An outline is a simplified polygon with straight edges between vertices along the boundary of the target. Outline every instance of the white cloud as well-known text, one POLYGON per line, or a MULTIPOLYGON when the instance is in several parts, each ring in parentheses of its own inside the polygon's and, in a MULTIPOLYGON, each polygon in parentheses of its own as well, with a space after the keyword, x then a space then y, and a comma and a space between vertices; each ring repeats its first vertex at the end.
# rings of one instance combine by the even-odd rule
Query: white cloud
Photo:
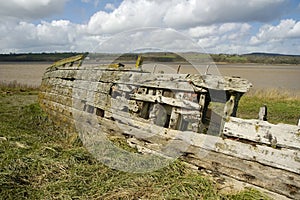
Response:
POLYGON ((251 27, 249 24, 245 23, 224 23, 224 24, 205 26, 199 26, 194 28, 190 28, 188 32, 188 34, 192 37, 197 38, 201 38, 213 35, 222 35, 228 33, 238 33, 243 34, 248 33, 251 27))
MULTIPOLYGON (((111 3, 107 3, 101 12, 94 13, 86 24, 76 24, 66 20, 57 20, 50 22, 44 21, 37 23, 39 19, 62 11, 64 4, 69 0, 19 0, 1 1, 0 13, 0 43, 2 52, 14 51, 19 52, 58 51, 92 51, 101 42, 115 34, 133 29, 145 27, 161 27, 179 31, 195 41, 209 52, 222 53, 245 53, 253 51, 292 52, 299 52, 300 22, 295 20, 283 20, 276 25, 268 25, 268 20, 273 22, 286 12, 288 0, 250 0, 246 1, 234 0, 171 0, 167 1, 155 0, 124 0, 117 8, 111 3), (263 22, 263 26, 254 34, 256 28, 252 26, 252 22, 263 22), (35 23, 29 22, 34 19, 35 23)), ((164 47, 168 49, 184 49, 185 47, 181 40, 174 35, 157 31, 148 37, 145 32, 133 34, 128 37, 127 43, 123 42, 116 43, 111 48, 126 48, 128 44, 135 43, 135 47, 164 47), (143 37, 149 40, 144 42, 143 37)), ((98 4, 100 0, 80 0, 84 3, 98 4)))
POLYGON ((0 13, 0 18, 4 21, 8 19, 40 19, 40 18, 49 16, 53 14, 58 13, 63 11, 63 7, 66 1, 69 1, 67 0, 27 0, 29 1, 21 0, 11 0, 9 1, 5 0, 1 0, 0 13))
MULTIPOLYGON (((247 23, 226 23, 222 24, 206 26, 200 26, 193 28, 191 28, 185 33, 198 41, 198 45, 210 52, 219 52, 224 49, 225 46, 232 51, 233 46, 237 47, 238 46, 247 46, 245 41, 249 40, 249 37, 251 29, 251 25, 247 23)), ((235 51, 234 49, 234 53, 236 53, 235 51)))
POLYGON ((17 52, 32 52, 55 51, 88 51, 93 48, 93 46, 99 38, 89 36, 86 32, 86 27, 83 25, 74 24, 69 21, 65 20, 57 20, 59 21, 45 22, 44 21, 37 25, 31 23, 25 22, 21 22, 13 26, 6 27, 4 26, 0 26, 1 34, 0 42, 2 49, 2 53, 17 52))
POLYGON ((115 4, 107 3, 105 6, 105 10, 114 10, 117 8, 113 5, 115 4))
POLYGON ((97 50, 103 52, 119 52, 123 53, 126 52, 139 51, 143 51, 146 49, 152 51, 172 51, 176 52, 189 51, 194 51, 201 50, 197 44, 185 35, 179 32, 169 28, 165 29, 159 28, 145 28, 141 29, 135 29, 117 34, 115 35, 107 41, 101 44, 97 50))
POLYGON ((202 38, 207 37, 213 34, 217 34, 216 33, 218 30, 218 26, 216 25, 213 25, 209 26, 201 26, 189 29, 188 33, 191 37, 196 38, 202 38))
POLYGON ((234 0, 229 1, 219 0, 210 1, 212 0, 172 0, 168 1, 148 0, 124 0, 117 9, 111 4, 107 4, 105 9, 112 9, 112 12, 99 11, 92 16, 89 23, 89 28, 90 32, 99 33, 114 33, 133 28, 150 26, 169 27, 179 29, 183 29, 200 26, 206 26, 218 23, 232 23, 255 22, 253 21, 264 22, 276 19, 286 12, 286 8, 288 4, 288 0, 250 0, 246 1, 234 0))
POLYGON ((288 54, 299 54, 300 50, 300 22, 292 19, 286 19, 281 21, 276 25, 272 25, 266 24, 262 26, 256 34, 256 35, 251 37, 249 41, 249 48, 256 49, 256 51, 274 52, 278 52, 288 54))
POLYGON ((279 24, 276 26, 268 25, 268 24, 261 27, 256 35, 251 37, 250 44, 254 45, 271 42, 277 42, 282 41, 288 39, 296 39, 296 38, 300 39, 300 21, 296 21, 292 19, 287 19, 285 20, 281 20, 279 24))
POLYGON ((162 17, 168 5, 168 1, 164 1, 160 2, 145 0, 136 1, 132 0, 124 0, 118 8, 113 11, 114 12, 109 13, 102 11, 95 13, 91 18, 89 22, 88 26, 90 33, 98 34, 105 33, 103 34, 112 33, 116 33, 134 28, 141 27, 162 26, 162 17))
POLYGON ((228 1, 220 0, 203 0, 199 1, 195 0, 183 1, 177 1, 173 0, 168 9, 163 19, 163 20, 167 25, 178 28, 183 28, 201 25, 209 25, 214 23, 227 22, 245 22, 256 21, 263 22, 271 20, 277 18, 286 11, 288 0, 247 0, 249 1, 233 0, 228 1))

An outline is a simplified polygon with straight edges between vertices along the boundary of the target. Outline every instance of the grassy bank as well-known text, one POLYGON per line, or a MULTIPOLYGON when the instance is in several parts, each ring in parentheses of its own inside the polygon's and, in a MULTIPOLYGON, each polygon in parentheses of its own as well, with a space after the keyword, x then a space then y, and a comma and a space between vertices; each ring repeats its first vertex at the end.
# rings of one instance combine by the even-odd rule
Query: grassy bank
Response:
POLYGON ((0 94, 4 95, 5 94, 38 94, 38 87, 36 86, 31 85, 23 84, 20 83, 15 80, 14 81, 8 82, 0 81, 0 94))
MULTIPOLYGON (((249 189, 235 194, 223 194, 219 192, 216 184, 206 177, 186 167, 179 160, 167 167, 151 173, 143 174, 132 174, 118 171, 108 168, 93 158, 89 152, 81 145, 80 141, 69 140, 65 134, 54 127, 46 114, 42 112, 37 102, 37 91, 21 89, 6 88, 2 87, 0 97, 0 197, 4 199, 125 199, 250 199, 267 199, 264 195, 254 190, 249 189)), ((254 100, 247 95, 240 109, 245 117, 250 117, 258 112, 256 106, 261 104, 261 97, 257 96, 254 100)), ((285 104, 293 106, 286 111, 286 118, 293 122, 294 114, 293 109, 300 105, 300 100, 285 100, 285 104)), ((276 108, 281 109, 281 104, 276 104, 276 108)))
POLYGON ((259 108, 266 104, 268 111, 268 121, 275 124, 280 123, 284 123, 296 125, 300 117, 300 96, 289 91, 285 91, 276 89, 270 89, 266 90, 260 90, 252 91, 247 94, 243 96, 240 102, 238 112, 238 117, 252 119, 258 119, 259 108))

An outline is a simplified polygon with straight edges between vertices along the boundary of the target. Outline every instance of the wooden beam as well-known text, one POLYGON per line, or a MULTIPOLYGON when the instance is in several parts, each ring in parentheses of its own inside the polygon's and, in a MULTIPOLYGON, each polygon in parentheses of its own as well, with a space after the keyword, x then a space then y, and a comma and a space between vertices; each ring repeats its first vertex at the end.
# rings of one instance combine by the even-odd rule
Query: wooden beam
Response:
POLYGON ((129 96, 132 99, 154 103, 156 102, 161 103, 181 108, 192 109, 196 110, 200 110, 200 107, 198 103, 195 103, 187 100, 177 99, 161 96, 147 95, 137 94, 133 94, 129 96))
POLYGON ((235 91, 244 93, 248 91, 252 86, 252 85, 248 80, 240 78, 223 76, 209 75, 202 75, 195 74, 187 76, 187 79, 192 82, 196 86, 205 88, 218 90, 235 91))
POLYGON ((260 143, 269 145, 275 147, 282 147, 296 149, 300 150, 300 142, 299 127, 295 125, 281 124, 274 125, 266 121, 256 120, 249 120, 231 117, 230 117, 229 121, 225 122, 224 127, 223 134, 226 136, 238 138, 248 140, 260 144, 260 143), (274 143, 276 139, 276 145, 274 143))

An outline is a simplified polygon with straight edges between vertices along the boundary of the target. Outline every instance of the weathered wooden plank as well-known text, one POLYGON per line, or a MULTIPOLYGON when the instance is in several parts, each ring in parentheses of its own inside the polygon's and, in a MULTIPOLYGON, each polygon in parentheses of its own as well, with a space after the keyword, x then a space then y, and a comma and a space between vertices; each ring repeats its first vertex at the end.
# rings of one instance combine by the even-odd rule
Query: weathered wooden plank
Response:
POLYGON ((184 115, 196 116, 200 118, 201 114, 199 110, 188 110, 177 108, 175 108, 174 111, 176 113, 184 115))
MULTIPOLYGON (((47 74, 50 75, 53 73, 51 77, 59 77, 63 78, 67 75, 72 71, 77 71, 77 76, 73 78, 92 81, 93 78, 89 78, 89 76, 94 76, 95 74, 98 78, 98 80, 109 82, 112 82, 116 80, 121 80, 127 82, 128 80, 132 80, 134 82, 141 80, 145 82, 156 80, 159 81, 165 81, 180 82, 195 81, 196 86, 198 83, 202 87, 204 83, 210 84, 211 82, 215 82, 217 79, 217 82, 211 85, 222 84, 233 87, 245 84, 244 85, 250 88, 249 84, 251 85, 247 80, 239 78, 229 77, 223 77, 208 75, 190 75, 187 79, 186 76, 188 75, 176 74, 159 74, 143 73, 140 71, 131 71, 107 70, 99 68, 99 70, 93 69, 69 70, 57 70, 47 74)), ((214 87, 211 89, 217 89, 220 87, 214 87)), ((211 88, 210 86, 206 88, 211 88)))
POLYGON ((83 80, 77 80, 73 81, 56 78, 52 78, 54 79, 50 79, 47 83, 43 83, 41 84, 41 88, 42 92, 44 89, 54 89, 54 88, 59 91, 60 90, 64 88, 67 88, 75 90, 85 90, 90 91, 101 92, 107 94, 109 93, 110 89, 113 84, 112 83, 92 82, 87 81, 83 80))
POLYGON ((138 88, 140 88, 134 85, 122 84, 117 84, 101 82, 95 82, 83 80, 76 80, 74 81, 66 80, 58 78, 53 78, 46 82, 41 84, 41 89, 42 91, 46 89, 51 90, 48 88, 55 88, 59 87, 58 91, 59 93, 60 88, 67 88, 75 90, 80 89, 84 90, 91 91, 99 92, 107 94, 109 93, 112 86, 117 90, 128 92, 132 92, 138 88))
POLYGON ((51 77, 66 78, 73 78, 81 80, 95 81, 112 82, 124 84, 132 84, 143 85, 148 87, 169 88, 173 90, 179 89, 186 91, 194 91, 195 87, 214 89, 221 90, 226 90, 244 92, 248 91, 251 85, 247 80, 238 78, 230 77, 222 77, 207 75, 192 75, 187 78, 182 75, 173 75, 171 76, 167 74, 162 75, 158 74, 144 73, 133 73, 130 71, 126 72, 115 70, 117 71, 97 70, 62 70, 58 71, 54 71, 52 75, 50 74, 44 77, 53 78, 51 77), (189 83, 193 83, 192 85, 189 83))
MULTIPOLYGON (((139 107, 135 100, 129 100, 125 98, 118 98, 116 99, 112 98, 110 99, 111 103, 109 106, 110 106, 110 110, 120 110, 115 112, 117 112, 121 111, 128 112, 132 112, 137 113, 139 111, 139 107)), ((97 107, 97 104, 96 105, 97 107)))
POLYGON ((43 99, 42 101, 41 99, 41 104, 43 104, 43 106, 55 111, 58 113, 62 113, 60 114, 65 115, 71 117, 72 117, 72 112, 73 108, 60 103, 51 101, 49 100, 43 99))
POLYGON ((177 129, 177 126, 179 118, 179 114, 177 110, 178 109, 173 107, 172 110, 170 118, 170 121, 169 128, 173 129, 177 129))
POLYGON ((53 104, 53 102, 45 100, 40 100, 40 104, 44 111, 46 111, 49 115, 50 119, 54 122, 56 123, 54 124, 62 130, 67 132, 68 134, 76 132, 75 127, 75 121, 74 117, 69 113, 73 113, 71 111, 69 112, 59 112, 55 106, 60 104, 53 104))
POLYGON ((85 58, 85 55, 81 54, 83 55, 78 55, 63 59, 56 62, 50 66, 50 68, 53 67, 57 67, 72 63, 81 61, 82 60, 85 58))
POLYGON ((220 173, 238 180, 255 185, 255 186, 259 186, 282 195, 284 195, 290 198, 296 199, 300 199, 300 192, 299 175, 286 171, 263 165, 259 163, 252 162, 234 157, 205 150, 196 148, 194 149, 189 149, 186 156, 182 157, 182 159, 201 168, 211 170, 215 173, 220 173))
MULTIPOLYGON (((195 165, 190 162, 182 160, 186 165, 186 167, 198 172, 200 174, 204 175, 204 176, 209 178, 214 182, 217 189, 219 193, 223 194, 234 193, 247 189, 252 188, 264 194, 271 199, 290 200, 293 198, 278 193, 259 185, 256 185, 231 177, 231 173, 230 175, 223 174, 218 171, 203 168, 203 167, 195 165)), ((290 191, 285 191, 285 193, 290 193, 288 192, 293 191, 293 189, 288 190, 290 191)))
MULTIPOLYGON (((40 92, 39 94, 39 98, 43 100, 47 100, 47 101, 60 104, 66 106, 65 110, 66 109, 75 108, 75 109, 84 110, 84 106, 89 105, 93 105, 94 107, 94 104, 80 98, 71 97, 49 92, 45 93, 46 92, 40 92)), ((103 107, 105 107, 107 106, 107 102, 104 102, 103 107)))
POLYGON ((138 87, 134 85, 120 84, 114 84, 114 87, 116 87, 116 89, 121 91, 128 92, 132 92, 138 88, 138 87))
POLYGON ((40 91, 42 92, 49 93, 53 93, 62 95, 70 97, 72 96, 73 89, 69 87, 66 87, 62 85, 41 85, 40 87, 40 91))
MULTIPOLYGON (((225 175, 230 177, 256 186, 257 185, 264 188, 269 190, 286 196, 290 198, 298 199, 300 196, 300 176, 297 175, 291 172, 285 171, 260 164, 260 163, 245 160, 228 155, 222 154, 204 149, 192 146, 185 150, 182 154, 181 159, 196 166, 200 169, 207 169, 213 171, 214 174, 220 174, 225 175)), ((157 145, 152 143, 141 141, 134 138, 129 138, 127 140, 131 146, 137 148, 140 152, 147 153, 152 153, 161 152, 162 146, 157 145)))
MULTIPOLYGON (((74 95, 70 97, 54 93, 47 92, 40 92, 40 98, 43 99, 64 105, 69 107, 73 107, 78 109, 81 110, 83 109, 83 101, 85 105, 89 105, 98 108, 109 111, 113 109, 115 112, 119 112, 123 110, 126 112, 132 111, 133 112, 137 112, 137 105, 134 101, 122 98, 113 99, 108 96, 104 94, 98 93, 98 95, 93 93, 91 93, 91 95, 86 93, 82 93, 78 95, 74 95), (84 98, 81 97, 84 96, 84 98)), ((82 90, 82 92, 86 92, 88 91, 82 90)))
MULTIPOLYGON (((95 123, 95 119, 98 125, 100 125, 101 129, 97 130, 109 131, 111 135, 118 135, 122 136, 126 135, 127 136, 132 135, 129 133, 132 133, 132 129, 136 129, 136 128, 129 124, 125 124, 121 119, 125 119, 127 117, 122 117, 117 115, 112 115, 114 116, 114 120, 93 115, 90 114, 82 111, 76 110, 74 110, 73 113, 74 116, 77 116, 76 120, 77 118, 76 124, 80 124, 85 126, 87 127, 92 125, 90 123, 92 119, 95 123)), ((161 141, 162 137, 162 133, 157 135, 157 131, 164 131, 165 129, 161 127, 154 127, 149 124, 137 121, 137 123, 142 124, 140 123, 145 124, 143 127, 138 129, 137 138, 139 138, 145 141, 150 140, 153 142, 158 143, 163 146, 167 141, 165 140, 161 141)), ((127 118, 127 121, 129 122, 131 121, 127 118)))
POLYGON ((39 94, 39 98, 58 103, 68 106, 72 107, 73 101, 73 99, 67 96, 61 95, 55 93, 45 92, 40 92, 39 94))
POLYGON ((221 90, 233 91, 242 92, 244 93, 248 91, 252 86, 252 85, 249 81, 245 79, 232 77, 222 76, 208 75, 192 74, 187 77, 187 79, 191 81, 196 86, 210 89, 221 90))
MULTIPOLYGON (((137 73, 114 71, 99 71, 92 74, 97 74, 98 80, 105 82, 112 82, 122 84, 129 84, 148 87, 161 88, 168 88, 172 90, 193 91, 195 90, 195 86, 191 85, 187 79, 185 79, 185 75, 175 75, 165 74, 163 75, 159 74, 141 73, 137 73)), ((80 71, 77 78, 91 81, 95 81, 96 78, 91 77, 89 74, 91 73, 90 71, 86 72, 80 71)))
MULTIPOLYGON (((227 139, 223 140, 222 138, 208 135, 200 134, 193 132, 184 132, 173 130, 164 129, 163 134, 166 137, 171 138, 175 136, 178 139, 184 140, 191 145, 203 148, 208 150, 217 152, 256 162, 259 162, 266 165, 273 166, 293 172, 298 173, 300 172, 300 159, 297 151, 288 149, 275 149, 270 147, 258 145, 254 146, 236 141, 231 140, 227 139)), ((134 130, 134 127, 138 127, 137 131, 146 126, 142 123, 140 126, 131 119, 119 118, 116 114, 116 118, 121 121, 125 124, 131 124, 133 127, 131 130, 134 130)), ((150 127, 156 127, 154 124, 150 127)))
POLYGON ((187 140, 191 145, 203 148, 209 150, 221 153, 243 159, 261 163, 262 164, 275 167, 289 171, 294 172, 299 174, 300 170, 300 156, 298 150, 284 149, 286 148, 279 149, 275 149, 271 147, 259 145, 253 145, 240 142, 228 139, 224 139, 210 135, 196 134, 192 132, 184 132, 184 134, 178 136, 183 140, 187 140))
MULTIPOLYGON (((105 110, 105 117, 111 118, 112 117, 116 119, 122 118, 123 123, 127 123, 127 119, 136 123, 143 122, 140 126, 147 126, 149 123, 149 121, 145 120, 130 113, 129 111, 136 111, 138 105, 126 99, 123 100, 119 99, 104 99, 98 102, 91 102, 80 99, 71 98, 64 96, 48 93, 41 93, 41 95, 44 95, 43 100, 49 103, 47 106, 57 110, 59 112, 63 113, 69 111, 67 116, 72 116, 71 111, 75 109, 84 110, 84 105, 91 106, 94 108, 99 108, 105 110)), ((103 98, 103 95, 99 96, 103 98)), ((136 126, 133 123, 132 126, 136 126)))
MULTIPOLYGON (((298 153, 298 151, 286 149, 275 149, 271 147, 264 146, 258 145, 254 146, 236 141, 228 140, 224 140, 218 137, 200 134, 197 134, 193 132, 183 132, 172 130, 167 132, 172 133, 177 136, 175 137, 188 141, 192 145, 197 145, 202 148, 205 148, 212 151, 215 151, 229 155, 232 155, 244 159, 252 160, 253 161, 291 171, 296 173, 300 173, 300 159, 298 153), (202 142, 205 141, 205 143, 202 142)), ((65 112, 67 106, 63 105, 58 106, 58 104, 54 103, 58 112, 65 112)), ((132 124, 132 126, 139 126, 131 119, 126 119, 122 118, 124 124, 132 124)), ((141 125, 140 128, 141 128, 145 125, 141 125)), ((116 113, 115 118, 118 116, 116 113)), ((155 125, 152 126, 155 127, 155 125)))
MULTIPOLYGON (((297 151, 288 149, 275 149, 271 147, 263 146, 259 145, 253 146, 251 144, 247 144, 227 139, 223 140, 222 138, 208 135, 193 133, 195 132, 182 132, 174 130, 170 130, 166 129, 164 135, 166 137, 171 137, 176 136, 177 140, 178 139, 184 140, 191 145, 203 148, 211 151, 218 152, 229 155, 237 157, 243 159, 261 163, 266 165, 273 166, 293 172, 298 173, 300 172, 300 158, 297 151)), ((119 120, 124 120, 124 124, 130 124, 130 120, 121 119, 119 120)), ((139 126, 136 124, 131 124, 134 126, 139 126)), ((140 128, 144 127, 142 125, 140 128)))
POLYGON ((267 106, 265 105, 262 107, 260 107, 258 118, 260 120, 267 121, 267 106))
POLYGON ((177 99, 161 96, 146 95, 138 94, 134 94, 130 95, 131 100, 132 99, 149 102, 155 103, 155 102, 159 103, 163 103, 169 105, 181 108, 192 109, 196 110, 200 110, 201 109, 199 104, 189 101, 185 100, 177 99))
POLYGON ((77 77, 77 73, 81 72, 80 71, 80 70, 69 69, 67 70, 58 70, 50 71, 46 73, 43 75, 43 79, 49 78, 53 78, 70 79, 75 79, 77 77))
MULTIPOLYGON (((191 146, 187 149, 185 145, 179 145, 177 143, 176 148, 185 146, 183 153, 187 153, 189 155, 184 157, 189 163, 193 163, 200 167, 204 167, 207 169, 213 170, 232 177, 255 185, 259 185, 276 192, 296 199, 299 198, 300 193, 299 189, 300 177, 293 173, 266 166, 258 163, 245 160, 228 155, 218 153, 202 148, 199 149, 197 146, 191 146)), ((134 131, 136 136, 144 141, 163 144, 167 142, 159 142, 166 134, 165 129, 159 129, 162 131, 154 130, 150 135, 147 129, 142 129, 132 130, 131 126, 126 124, 115 124, 107 119, 102 119, 103 121, 99 124, 105 125, 103 130, 106 130, 108 134, 117 134, 122 133, 128 134, 134 131)), ((157 151, 159 148, 163 148, 164 145, 152 145, 151 148, 157 151)), ((60 109, 55 108, 56 115, 63 115, 61 112, 56 111, 60 109)), ((143 146, 149 147, 148 143, 143 142, 143 146)), ((59 117, 59 119, 63 119, 66 117, 59 117)), ((180 141, 186 142, 186 140, 182 140, 180 141)))
POLYGON ((72 90, 81 89, 89 91, 93 91, 99 93, 109 94, 110 91, 113 84, 111 83, 93 82, 86 81, 82 80, 78 80, 74 81, 74 89, 72 90))
POLYGON ((231 115, 231 116, 236 117, 237 112, 238 108, 238 105, 240 100, 244 93, 238 92, 237 92, 233 91, 235 92, 230 93, 232 94, 228 93, 232 96, 234 96, 234 106, 233 111, 231 115))
MULTIPOLYGON (((149 141, 154 143, 167 144, 167 142, 175 136, 178 141, 177 133, 171 132, 173 131, 168 131, 168 129, 153 129, 154 125, 151 125, 152 131, 149 137, 149 131, 146 129, 142 130, 138 127, 135 132, 133 126, 137 127, 142 126, 140 127, 145 127, 144 123, 137 125, 136 121, 132 119, 131 125, 129 122, 128 124, 128 119, 124 121, 125 117, 122 118, 118 117, 116 119, 120 120, 120 121, 124 120, 122 124, 118 124, 118 126, 121 130, 125 130, 125 134, 132 134, 134 131, 136 135, 133 134, 135 136, 140 139, 149 141), (163 138, 164 142, 160 140, 162 140, 163 138), (127 128, 124 127, 126 126, 127 128)), ((225 140, 227 142, 223 143, 221 142, 216 143, 218 144, 216 149, 211 147, 207 148, 208 144, 204 145, 205 148, 199 147, 202 149, 208 149, 210 150, 206 150, 211 153, 217 151, 222 153, 217 153, 217 155, 226 155, 231 157, 232 155, 236 157, 239 157, 234 154, 239 154, 239 153, 235 147, 236 146, 241 144, 240 142, 237 142, 236 145, 232 145, 230 140, 225 140), (217 149, 220 148, 219 150, 217 149)), ((225 174, 229 174, 236 177, 238 174, 238 177, 242 180, 247 181, 252 180, 249 182, 252 182, 253 176, 257 179, 258 178, 254 175, 250 175, 252 174, 247 171, 243 171, 247 168, 242 167, 241 166, 240 171, 235 171, 235 173, 233 173, 234 169, 232 166, 232 162, 227 162, 230 164, 227 168, 227 169, 231 169, 231 171, 226 172, 226 167, 221 168, 225 174)), ((48 107, 52 107, 56 112, 57 113, 66 115, 71 112, 65 112, 62 110, 67 109, 63 104, 62 106, 56 103, 51 102, 51 105, 48 105, 48 107)), ((285 185, 284 189, 282 184, 279 188, 283 188, 284 191, 289 189, 290 187, 290 192, 294 187, 292 197, 293 197, 299 192, 297 189, 295 193, 295 190, 296 186, 290 183, 289 183, 285 185)), ((261 161, 259 157, 255 158, 253 157, 247 158, 248 154, 246 152, 246 156, 242 158, 242 160, 246 159, 248 160, 255 161, 255 160, 260 163, 263 163, 265 169, 265 164, 269 162, 270 161, 266 162, 263 158, 263 162, 261 161)), ((285 163, 291 163, 294 167, 296 166, 292 163, 294 162, 289 162, 289 159, 286 159, 286 155, 283 155, 284 159, 284 160, 281 161, 285 163)), ((260 154, 268 154, 269 149, 263 149, 265 150, 260 150, 260 154)), ((216 164, 212 162, 212 161, 211 157, 207 162, 203 162, 206 163, 210 163, 214 167, 216 164)), ((267 181, 261 182, 257 181, 253 184, 263 185, 262 184, 267 181)), ((275 159, 276 158, 280 158, 280 156, 278 157, 275 152, 270 152, 269 154, 274 154, 275 159)), ((242 147, 238 148, 239 150, 243 149, 244 151, 245 147, 245 144, 244 146, 242 145, 242 147)), ((110 124, 108 120, 102 125, 105 125, 110 124)), ((290 176, 288 180, 292 180, 295 178, 291 176, 290 176)), ((187 141, 186 136, 185 136, 183 141, 187 141)), ((198 144, 200 142, 195 142, 194 138, 192 141, 198 144)), ((198 148, 198 146, 196 146, 192 145, 192 147, 198 148)), ((275 190, 276 192, 280 192, 276 188, 275 190)), ((207 139, 206 141, 204 137, 204 142, 207 143, 207 139)), ((239 161, 235 161, 240 164, 241 162, 239 161)), ((189 141, 186 145, 190 145, 189 141)), ((253 169, 253 165, 251 165, 251 169, 253 169)), ((282 174, 281 170, 279 174, 282 174)), ((284 181, 280 181, 281 184, 284 181)), ((281 191, 281 194, 282 193, 287 194, 281 191)), ((202 163, 203 159, 199 159, 201 160, 202 163)), ((202 139, 202 143, 203 141, 203 136, 202 139)), ((250 145, 246 145, 247 146, 252 146, 250 145)), ((276 150, 279 151, 283 151, 281 150, 276 150)), ((255 148, 259 148, 261 147, 257 147, 255 148)), ((295 155, 295 151, 293 154, 295 155)), ((257 162, 253 162, 254 164, 257 162)), ((265 186, 266 188, 269 186, 265 186)), ((277 167, 279 166, 274 165, 277 167)), ((177 144, 176 147, 178 146, 177 144)))
POLYGON ((227 136, 239 138, 244 139, 258 143, 263 143, 275 147, 281 147, 292 148, 300 150, 300 131, 299 127, 295 125, 281 124, 274 125, 266 121, 256 120, 249 120, 232 117, 230 117, 230 120, 224 124, 223 134, 227 136))
MULTIPOLYGON (((114 99, 102 94, 103 95, 99 95, 94 98, 89 98, 87 94, 85 97, 87 98, 79 98, 74 96, 72 97, 65 96, 53 93, 50 93, 40 92, 40 98, 50 103, 54 104, 50 106, 54 107, 60 105, 61 105, 58 111, 62 112, 62 109, 71 110, 73 109, 84 110, 84 106, 91 106, 95 108, 99 108, 107 112, 111 112, 115 113, 111 115, 115 115, 116 112, 119 115, 123 115, 127 117, 128 117, 129 112, 137 112, 138 107, 135 101, 129 100, 125 98, 120 98, 114 99)), ((133 119, 138 121, 143 118, 137 117, 133 119)))
POLYGON ((74 84, 74 82, 73 81, 59 78, 52 78, 48 79, 45 79, 43 80, 41 85, 45 85, 45 86, 49 85, 53 85, 53 86, 57 85, 61 85, 72 88, 74 84))

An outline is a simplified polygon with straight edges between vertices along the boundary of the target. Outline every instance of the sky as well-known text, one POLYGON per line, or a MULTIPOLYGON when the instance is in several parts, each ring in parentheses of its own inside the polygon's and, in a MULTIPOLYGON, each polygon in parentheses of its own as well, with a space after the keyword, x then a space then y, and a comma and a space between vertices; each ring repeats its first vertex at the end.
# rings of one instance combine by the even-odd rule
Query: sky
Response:
POLYGON ((112 51, 117 51, 134 43, 134 48, 150 45, 155 46, 159 43, 159 47, 181 49, 186 45, 186 41, 189 40, 198 45, 209 53, 223 53, 240 54, 258 52, 300 55, 300 0, 294 0, 8 0, 0 0, 0 53, 72 52, 89 52, 101 48, 101 44, 108 43, 113 47, 112 51), (178 36, 186 38, 179 43, 178 36), (112 39, 121 35, 123 39, 112 39))

